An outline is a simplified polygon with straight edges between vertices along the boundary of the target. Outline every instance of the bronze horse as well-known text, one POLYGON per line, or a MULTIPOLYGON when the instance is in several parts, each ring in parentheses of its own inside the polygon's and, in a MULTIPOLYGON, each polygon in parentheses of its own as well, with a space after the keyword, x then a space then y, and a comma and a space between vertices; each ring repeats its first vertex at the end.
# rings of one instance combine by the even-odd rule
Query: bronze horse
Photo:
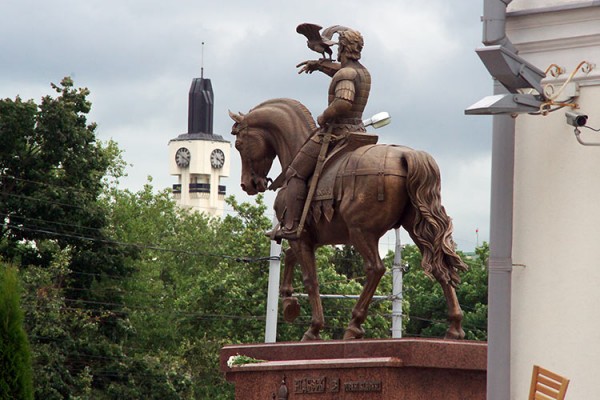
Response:
MULTIPOLYGON (((319 291, 314 253, 317 247, 330 244, 352 244, 363 257, 367 280, 352 312, 352 318, 344 334, 344 339, 358 339, 364 336, 362 325, 366 318, 369 305, 385 269, 378 250, 378 241, 388 231, 402 226, 409 234, 422 253, 422 267, 427 275, 436 279, 442 287, 447 302, 449 326, 445 337, 454 339, 465 338, 461 324, 462 312, 454 289, 460 281, 459 272, 467 268, 455 251, 452 235, 452 223, 441 204, 440 175, 437 165, 429 154, 402 146, 384 145, 374 145, 354 150, 361 156, 346 155, 352 160, 343 163, 336 175, 337 186, 333 193, 329 215, 309 219, 300 239, 289 242, 290 248, 286 253, 283 279, 280 289, 284 302, 284 318, 292 321, 299 313, 297 300, 293 298, 292 277, 296 260, 301 266, 304 286, 308 294, 312 312, 311 324, 302 340, 320 339, 319 334, 324 325, 324 317, 319 291)), ((235 146, 241 155, 242 165, 241 188, 251 196, 268 189, 268 174, 276 156, 284 172, 302 145, 318 129, 309 111, 299 102, 289 99, 273 99, 260 104, 245 114, 229 113, 234 122, 232 133, 236 138, 235 146)), ((282 211, 276 200, 276 212, 280 220, 282 211)))

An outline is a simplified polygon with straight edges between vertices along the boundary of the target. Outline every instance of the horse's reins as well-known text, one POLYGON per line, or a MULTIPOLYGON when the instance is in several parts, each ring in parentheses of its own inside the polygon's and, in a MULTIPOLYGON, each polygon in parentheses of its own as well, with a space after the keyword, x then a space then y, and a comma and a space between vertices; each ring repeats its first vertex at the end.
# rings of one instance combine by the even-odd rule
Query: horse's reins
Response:
MULTIPOLYGON (((286 175, 287 169, 290 166, 288 165, 282 168, 282 172, 274 179, 266 176, 266 180, 268 184, 267 189, 268 190, 276 191, 284 184, 286 175)), ((327 145, 331 141, 333 124, 329 124, 328 127, 327 132, 325 132, 323 140, 327 137, 327 145)), ((315 169, 315 173, 313 176, 317 175, 317 180, 313 179, 314 183, 318 180, 318 176, 320 174, 322 167, 322 161, 319 167, 319 161, 315 169), (316 173, 317 169, 319 169, 318 175, 316 173)), ((250 174, 252 179, 256 183, 256 178, 258 175, 250 164, 250 174)), ((236 135, 249 128, 247 124, 245 124, 241 127, 236 129, 234 135, 236 135)), ((320 130, 322 130, 322 127, 316 127, 311 133, 308 137, 305 142, 311 140, 312 136, 320 130)), ((325 153, 328 146, 323 146, 322 144, 321 153, 325 150, 325 153)), ((312 198, 313 197, 309 192, 309 197, 312 198)), ((324 161, 325 154, 322 155, 324 161)), ((306 218, 304 216, 304 221, 306 218)))
MULTIPOLYGON (((273 179, 267 177, 267 181, 271 181, 271 184, 266 189, 275 191, 280 188, 283 184, 285 180, 286 173, 289 166, 288 164, 287 166, 286 166, 282 168, 282 172, 273 180, 273 179)), ((316 128, 312 130, 311 134, 308 137, 304 143, 304 144, 309 140, 311 140, 312 136, 320 130, 321 130, 321 127, 316 127, 316 128)))

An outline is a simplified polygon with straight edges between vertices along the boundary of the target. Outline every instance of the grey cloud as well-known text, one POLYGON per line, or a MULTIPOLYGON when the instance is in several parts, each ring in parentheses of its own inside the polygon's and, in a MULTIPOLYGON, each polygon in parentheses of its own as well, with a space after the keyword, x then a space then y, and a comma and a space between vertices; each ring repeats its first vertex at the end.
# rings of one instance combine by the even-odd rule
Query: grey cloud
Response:
MULTIPOLYGON (((73 74, 77 85, 89 87, 92 92, 93 109, 90 119, 99 123, 99 137, 116 139, 125 150, 126 160, 133 165, 124 184, 135 190, 152 174, 156 187, 169 187, 174 181, 168 174, 167 141, 187 130, 187 93, 192 79, 200 74, 201 44, 204 40, 204 70, 215 91, 215 132, 229 139, 231 123, 226 110, 244 112, 264 100, 276 97, 293 97, 304 103, 316 117, 326 105, 327 77, 316 75, 298 75, 295 66, 298 62, 319 56, 306 47, 304 38, 294 31, 300 22, 314 22, 324 25, 343 24, 360 30, 365 37, 363 61, 373 75, 373 87, 366 114, 389 111, 394 123, 378 132, 381 142, 403 144, 430 152, 441 164, 449 212, 453 213, 459 246, 472 248, 475 225, 480 228, 480 239, 487 239, 488 204, 475 209, 472 201, 488 202, 490 178, 468 168, 481 168, 490 151, 490 118, 464 116, 463 109, 491 92, 491 81, 473 50, 480 45, 482 2, 473 0, 450 2, 439 0, 418 3, 387 0, 369 3, 353 0, 341 4, 310 0, 301 4, 271 0, 214 2, 187 0, 167 3, 156 1, 85 1, 61 0, 46 2, 9 0, 0 7, 0 48, 4 57, 0 67, 0 97, 13 97, 19 93, 34 96, 51 93, 49 82, 58 82, 63 76, 73 74)), ((239 190, 239 156, 233 151, 232 175, 226 182, 229 192, 244 200, 250 199, 239 190)))

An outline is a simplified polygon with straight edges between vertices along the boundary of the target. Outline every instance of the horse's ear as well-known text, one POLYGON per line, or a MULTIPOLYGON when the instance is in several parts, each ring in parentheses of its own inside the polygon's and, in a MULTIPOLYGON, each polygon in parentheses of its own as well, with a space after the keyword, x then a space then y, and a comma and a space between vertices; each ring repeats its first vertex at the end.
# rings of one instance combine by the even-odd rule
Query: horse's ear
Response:
POLYGON ((243 115, 241 113, 235 114, 228 110, 230 118, 237 123, 241 123, 243 119, 243 115))

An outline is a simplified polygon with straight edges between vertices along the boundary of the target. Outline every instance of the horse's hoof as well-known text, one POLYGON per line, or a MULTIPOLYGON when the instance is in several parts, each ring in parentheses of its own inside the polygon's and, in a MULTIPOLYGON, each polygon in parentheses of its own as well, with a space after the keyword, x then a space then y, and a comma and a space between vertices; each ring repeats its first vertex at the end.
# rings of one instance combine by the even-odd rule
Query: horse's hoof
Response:
POLYGON ((353 326, 347 328, 343 337, 344 340, 362 339, 364 336, 365 332, 363 328, 361 327, 353 327, 353 326))
POLYGON ((445 335, 445 339, 464 339, 465 337, 465 333, 463 329, 461 328, 457 330, 458 329, 453 328, 449 328, 446 333, 445 335))
POLYGON ((319 334, 313 334, 312 332, 308 331, 304 333, 304 334, 301 341, 305 342, 306 341, 316 341, 321 340, 321 338, 319 334))
POLYGON ((297 298, 293 297, 285 297, 283 300, 283 316, 285 321, 290 323, 294 321, 298 317, 300 313, 300 306, 297 298))

